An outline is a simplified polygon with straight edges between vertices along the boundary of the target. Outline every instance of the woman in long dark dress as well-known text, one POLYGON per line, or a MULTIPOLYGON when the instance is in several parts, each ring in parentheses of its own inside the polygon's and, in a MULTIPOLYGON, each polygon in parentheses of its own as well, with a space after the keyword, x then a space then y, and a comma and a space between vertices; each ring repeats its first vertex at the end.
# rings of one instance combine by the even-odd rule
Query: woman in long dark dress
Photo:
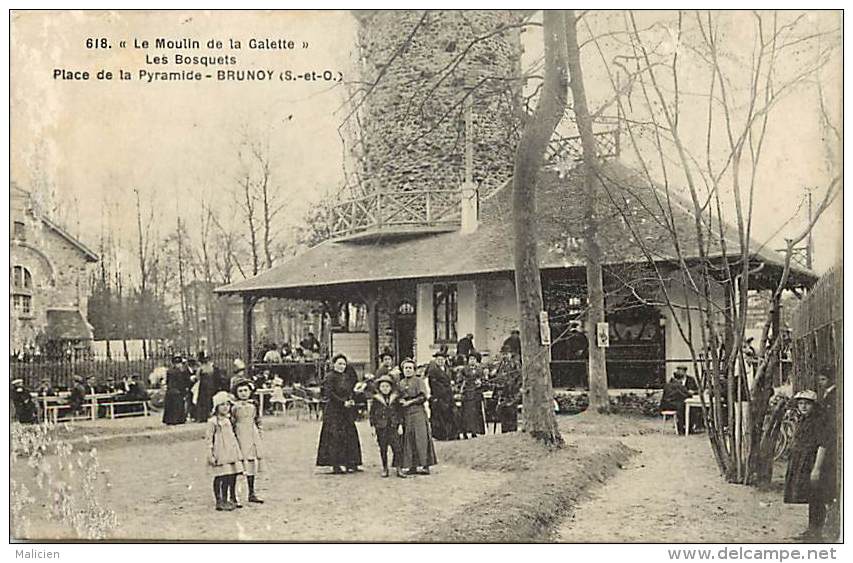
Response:
POLYGON ((185 424, 187 417, 186 400, 187 394, 191 384, 189 374, 182 366, 183 360, 181 356, 176 356, 172 358, 172 366, 168 371, 166 377, 166 390, 164 403, 163 422, 168 425, 185 424))
POLYGON ((355 424, 356 408, 353 389, 357 381, 352 372, 347 370, 347 358, 339 353, 332 360, 332 370, 327 374, 323 383, 323 394, 326 401, 319 441, 316 466, 331 466, 335 474, 342 474, 345 470, 349 472, 360 471, 358 466, 362 464, 362 460, 359 437, 355 424))
POLYGON ((481 387, 483 373, 480 364, 480 355, 473 351, 468 357, 468 365, 462 370, 463 378, 462 393, 463 397, 462 412, 462 434, 467 438, 468 433, 475 437, 481 434, 485 434, 485 422, 483 412, 483 395, 481 387))
POLYGON ((409 468, 409 474, 430 474, 430 466, 437 463, 434 447, 430 433, 430 429, 424 404, 427 400, 426 386, 423 380, 415 376, 416 369, 415 364, 411 359, 407 359, 402 362, 401 367, 403 377, 399 384, 400 404, 403 408, 404 417, 403 454, 403 466, 409 468))

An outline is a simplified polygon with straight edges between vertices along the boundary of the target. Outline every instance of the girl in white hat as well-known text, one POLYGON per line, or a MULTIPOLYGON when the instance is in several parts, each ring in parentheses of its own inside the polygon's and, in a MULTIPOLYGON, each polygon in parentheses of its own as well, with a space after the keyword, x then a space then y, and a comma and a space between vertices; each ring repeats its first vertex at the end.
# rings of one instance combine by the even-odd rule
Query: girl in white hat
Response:
POLYGON ((209 447, 208 464, 214 477, 213 486, 216 503, 216 510, 224 510, 229 511, 241 507, 236 501, 235 493, 237 476, 243 472, 242 454, 230 420, 231 399, 229 394, 223 390, 214 395, 212 400, 213 406, 213 413, 207 423, 206 441, 209 447), (232 500, 227 499, 230 490, 232 500))

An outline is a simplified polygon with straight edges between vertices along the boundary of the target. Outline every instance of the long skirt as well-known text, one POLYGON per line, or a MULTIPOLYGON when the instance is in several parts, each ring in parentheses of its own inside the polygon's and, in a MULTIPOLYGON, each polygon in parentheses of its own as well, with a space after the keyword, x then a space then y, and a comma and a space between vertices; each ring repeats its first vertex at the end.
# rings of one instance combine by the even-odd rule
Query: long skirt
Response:
POLYGON ((172 390, 167 390, 165 397, 163 417, 163 422, 170 425, 177 424, 182 424, 186 422, 187 416, 185 394, 172 390))
POLYGON ((480 434, 485 434, 485 424, 482 405, 482 399, 467 399, 463 399, 462 410, 462 432, 480 434))
POLYGON ((413 468, 418 466, 425 467, 438 463, 436 457, 426 413, 423 405, 411 405, 405 409, 405 429, 403 437, 403 467, 413 468))
POLYGON ((805 504, 809 502, 811 491, 810 475, 815 461, 817 448, 811 448, 802 450, 796 450, 792 452, 789 461, 785 479, 784 498, 784 503, 797 504, 805 504))
POLYGON ((326 409, 320 434, 316 466, 336 466, 355 467, 362 464, 362 457, 358 432, 350 414, 344 409, 337 409, 333 407, 326 409))
POLYGON ((431 400, 430 405, 430 425, 432 433, 432 437, 437 440, 452 440, 457 438, 458 434, 452 401, 445 402, 441 401, 431 400))

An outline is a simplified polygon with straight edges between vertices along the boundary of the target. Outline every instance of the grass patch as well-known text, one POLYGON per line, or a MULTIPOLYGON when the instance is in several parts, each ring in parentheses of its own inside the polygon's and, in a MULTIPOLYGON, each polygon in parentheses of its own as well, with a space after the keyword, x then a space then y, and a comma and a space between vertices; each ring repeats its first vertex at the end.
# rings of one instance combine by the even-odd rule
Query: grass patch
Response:
POLYGON ((561 450, 545 447, 523 432, 486 435, 474 439, 445 442, 436 442, 440 462, 483 471, 513 472, 531 470, 538 464, 561 453, 561 450))
POLYGON ((619 471, 636 452, 619 441, 619 437, 657 432, 656 425, 644 417, 634 416, 584 414, 560 419, 560 428, 567 445, 558 449, 545 447, 523 433, 491 435, 472 440, 441 443, 439 453, 441 462, 482 470, 509 472, 506 484, 499 492, 466 504, 458 512, 416 540, 433 543, 437 538, 450 543, 485 542, 525 543, 550 541, 555 527, 590 491, 619 471))

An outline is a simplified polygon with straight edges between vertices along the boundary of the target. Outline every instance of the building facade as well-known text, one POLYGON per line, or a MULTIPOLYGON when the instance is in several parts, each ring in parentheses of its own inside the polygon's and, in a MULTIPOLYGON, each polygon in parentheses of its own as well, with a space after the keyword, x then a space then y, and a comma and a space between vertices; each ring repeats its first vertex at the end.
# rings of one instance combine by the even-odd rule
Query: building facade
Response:
POLYGON ((34 202, 31 194, 12 183, 11 188, 10 256, 10 315, 11 351, 15 356, 65 353, 69 350, 85 347, 92 338, 92 330, 86 321, 90 269, 99 257, 76 238, 46 217, 34 202))

